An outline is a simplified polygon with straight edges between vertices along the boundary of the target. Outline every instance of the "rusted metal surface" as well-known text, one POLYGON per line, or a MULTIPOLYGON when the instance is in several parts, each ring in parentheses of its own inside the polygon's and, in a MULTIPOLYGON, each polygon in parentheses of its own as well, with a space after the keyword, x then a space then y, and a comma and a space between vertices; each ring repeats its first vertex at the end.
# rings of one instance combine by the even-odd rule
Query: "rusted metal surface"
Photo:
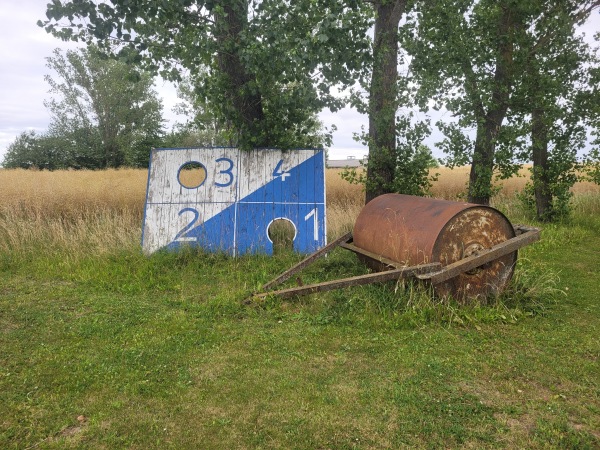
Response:
POLYGON ((460 260, 443 267, 440 262, 408 267, 399 267, 399 264, 365 251, 349 243, 353 239, 349 233, 337 239, 321 250, 308 257, 263 287, 266 292, 254 294, 244 302, 248 303, 255 299, 260 299, 271 295, 286 298, 327 291, 342 288, 379 282, 383 282, 412 277, 427 281, 437 286, 465 273, 486 265, 506 255, 512 254, 519 249, 540 239, 540 229, 521 226, 514 226, 517 236, 494 246, 489 249, 484 249, 460 260), (317 259, 338 246, 350 250, 375 262, 384 266, 388 263, 387 269, 371 274, 346 278, 274 291, 267 290, 287 280, 317 259))
MULTIPOLYGON (((514 238, 516 233, 507 218, 500 212, 487 206, 395 194, 388 194, 375 198, 364 207, 356 221, 353 234, 354 245, 364 250, 407 266, 413 266, 437 262, 445 267, 514 238)), ((500 292, 512 277, 517 254, 515 250, 455 275, 434 285, 439 296, 451 295, 457 299, 481 297, 500 292)), ((363 258, 366 264, 377 270, 371 259, 363 258)))
POLYGON ((364 275, 335 280, 314 284, 267 292, 256 294, 250 298, 259 299, 273 295, 282 298, 286 298, 328 291, 341 288, 395 280, 402 278, 413 277, 418 274, 438 271, 442 266, 438 263, 427 264, 390 270, 364 275))
POLYGON ((458 299, 482 297, 500 292, 512 277, 518 249, 539 240, 540 229, 520 225, 512 226, 503 214, 492 208, 479 205, 392 194, 387 194, 373 200, 361 211, 354 228, 354 233, 342 236, 324 248, 314 253, 264 286, 265 292, 253 295, 248 301, 273 295, 285 298, 341 288, 413 277, 431 282, 439 296, 451 295, 458 299), (336 247, 341 247, 356 253, 375 273, 274 291, 267 291, 290 278, 304 268, 336 247))

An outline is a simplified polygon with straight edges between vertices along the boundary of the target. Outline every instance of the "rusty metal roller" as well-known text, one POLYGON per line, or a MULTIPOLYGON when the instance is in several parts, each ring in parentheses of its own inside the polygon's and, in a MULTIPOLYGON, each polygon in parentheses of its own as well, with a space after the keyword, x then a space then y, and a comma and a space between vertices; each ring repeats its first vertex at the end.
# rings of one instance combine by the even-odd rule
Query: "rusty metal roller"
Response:
MULTIPOLYGON (((515 237, 515 231, 507 218, 495 208, 474 204, 395 194, 385 194, 374 199, 362 209, 356 221, 353 233, 354 245, 370 252, 409 266, 437 262, 444 266, 515 237)), ((516 251, 435 286, 436 293, 441 296, 451 295, 458 299, 482 297, 501 292, 512 277, 517 256, 516 251)), ((376 262, 367 258, 364 262, 376 269, 376 262)))

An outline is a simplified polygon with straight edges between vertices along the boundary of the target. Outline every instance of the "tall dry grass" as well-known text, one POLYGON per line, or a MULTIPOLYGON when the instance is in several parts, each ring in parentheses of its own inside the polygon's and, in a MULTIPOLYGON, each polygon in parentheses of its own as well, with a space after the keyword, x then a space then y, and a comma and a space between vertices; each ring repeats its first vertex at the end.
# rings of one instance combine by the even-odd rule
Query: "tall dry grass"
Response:
POLYGON ((327 214, 327 228, 329 237, 334 238, 351 231, 355 220, 364 205, 365 194, 362 186, 351 184, 341 178, 339 169, 327 169, 326 174, 326 192, 327 214))
POLYGON ((5 213, 8 209, 15 215, 38 220, 45 218, 60 218, 64 220, 74 220, 96 214, 100 211, 109 211, 125 215, 129 214, 141 216, 143 212, 147 175, 147 171, 138 169, 126 169, 95 171, 38 171, 18 169, 8 170, 0 168, 0 207, 5 213))
MULTIPOLYGON (((139 247, 147 176, 147 171, 140 169, 127 169, 96 171, 41 171, 0 169, 0 252, 17 251, 27 248, 42 252, 57 249, 73 253, 110 252, 118 249, 139 247)), ((326 173, 328 220, 328 235, 333 238, 350 231, 364 203, 364 192, 362 186, 352 185, 340 178, 338 169, 328 169, 326 173)), ((435 169, 440 175, 431 190, 432 197, 456 200, 465 192, 469 168, 446 169, 435 169)), ((590 183, 578 183, 574 188, 575 196, 574 205, 583 211, 600 213, 600 186, 590 183)), ((520 176, 501 182, 501 192, 493 199, 497 206, 502 204, 503 210, 515 204, 515 193, 523 189, 530 173, 524 168, 520 176)))
POLYGON ((26 248, 40 253, 57 250, 71 254, 107 252, 139 245, 141 223, 143 213, 147 171, 130 169, 98 171, 58 171, 0 170, 0 252, 22 252, 26 248))
MULTIPOLYGON (((462 199, 466 193, 469 177, 470 167, 465 166, 452 169, 444 167, 431 170, 431 174, 439 174, 438 179, 433 185, 431 189, 431 197, 453 200, 462 199)), ((493 183, 500 190, 494 198, 503 200, 507 198, 514 198, 515 195, 523 190, 530 179, 531 172, 529 167, 525 166, 519 170, 517 175, 507 180, 497 180, 493 183)), ((586 181, 582 181, 575 184, 572 190, 574 194, 596 194, 600 193, 600 187, 596 184, 586 181)))

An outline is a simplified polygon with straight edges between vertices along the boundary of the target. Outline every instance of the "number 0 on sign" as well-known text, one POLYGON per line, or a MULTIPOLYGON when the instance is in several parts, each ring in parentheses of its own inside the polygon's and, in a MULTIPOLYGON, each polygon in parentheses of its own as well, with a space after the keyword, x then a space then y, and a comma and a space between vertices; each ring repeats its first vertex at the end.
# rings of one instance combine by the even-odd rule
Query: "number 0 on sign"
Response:
POLYGON ((273 244, 269 235, 270 227, 278 220, 288 221, 294 228, 293 249, 304 254, 314 252, 326 244, 326 228, 324 154, 323 150, 262 150, 244 151, 233 148, 194 148, 190 149, 155 149, 151 153, 143 228, 142 246, 145 253, 149 254, 163 248, 176 249, 184 245, 197 245, 209 251, 222 251, 235 256, 250 253, 273 253, 273 244))

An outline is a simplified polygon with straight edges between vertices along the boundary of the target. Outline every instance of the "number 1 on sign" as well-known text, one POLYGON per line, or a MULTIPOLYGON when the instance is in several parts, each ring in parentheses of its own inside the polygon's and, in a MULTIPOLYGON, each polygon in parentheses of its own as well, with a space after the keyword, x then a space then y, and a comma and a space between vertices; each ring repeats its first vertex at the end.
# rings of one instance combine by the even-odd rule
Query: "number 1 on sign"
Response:
POLYGON ((318 212, 317 208, 313 208, 305 217, 304 220, 306 221, 313 217, 314 231, 314 240, 316 241, 320 240, 318 238, 319 234, 318 225, 318 212))

